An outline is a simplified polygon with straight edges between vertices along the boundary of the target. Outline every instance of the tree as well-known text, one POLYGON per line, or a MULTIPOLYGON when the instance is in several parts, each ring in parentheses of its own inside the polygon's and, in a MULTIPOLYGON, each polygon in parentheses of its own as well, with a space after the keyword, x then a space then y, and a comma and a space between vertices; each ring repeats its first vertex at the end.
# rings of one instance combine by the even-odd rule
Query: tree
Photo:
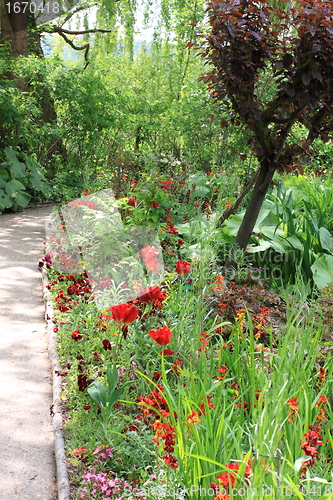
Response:
POLYGON ((210 27, 206 34, 201 56, 213 65, 213 69, 201 77, 211 89, 211 97, 229 105, 231 121, 250 130, 253 142, 253 148, 260 165, 257 175, 253 177, 254 187, 241 225, 235 241, 242 250, 246 248, 271 181, 276 171, 294 172, 301 164, 301 160, 308 156, 309 147, 316 137, 321 137, 325 142, 330 139, 333 126, 333 2, 326 0, 295 0, 280 8, 281 2, 272 3, 266 0, 215 0, 207 2, 210 27), (299 123, 307 132, 303 140, 297 143, 293 137, 293 128, 299 123))

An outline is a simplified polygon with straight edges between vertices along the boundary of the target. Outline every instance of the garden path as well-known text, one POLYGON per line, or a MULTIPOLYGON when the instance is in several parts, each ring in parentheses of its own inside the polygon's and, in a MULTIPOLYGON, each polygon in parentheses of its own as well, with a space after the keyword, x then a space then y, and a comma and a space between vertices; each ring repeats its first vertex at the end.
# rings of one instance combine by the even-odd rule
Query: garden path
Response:
POLYGON ((51 365, 48 356, 44 314, 41 273, 37 269, 37 264, 42 255, 45 238, 45 220, 52 210, 50 206, 33 209, 27 209, 22 213, 0 215, 0 402, 0 500, 54 500, 56 488, 53 428, 50 413, 52 397, 51 365))

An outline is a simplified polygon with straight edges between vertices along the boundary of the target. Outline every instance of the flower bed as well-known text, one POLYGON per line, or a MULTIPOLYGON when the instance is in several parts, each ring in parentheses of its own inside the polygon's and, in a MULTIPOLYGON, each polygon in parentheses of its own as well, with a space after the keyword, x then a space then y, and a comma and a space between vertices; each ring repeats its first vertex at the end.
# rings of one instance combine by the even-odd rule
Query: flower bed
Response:
MULTIPOLYGON (((158 284, 137 289, 137 296, 100 308, 94 294, 94 286, 86 272, 59 272, 50 255, 43 259, 51 280, 49 286, 55 309, 54 330, 57 335, 63 385, 62 402, 68 465, 75 498, 109 500, 128 498, 146 500, 158 498, 221 500, 248 498, 331 498, 332 490, 332 366, 329 355, 318 357, 322 329, 311 312, 304 318, 301 306, 288 311, 283 300, 273 292, 255 284, 227 280, 208 251, 196 256, 188 235, 184 235, 180 246, 177 225, 172 226, 169 218, 168 226, 162 225, 162 243, 165 272, 163 280, 158 284)), ((140 255, 149 270, 154 273, 161 261, 158 249, 150 244, 141 248, 140 255)), ((137 209, 138 193, 135 202, 129 197, 123 208, 123 220, 128 216, 128 210, 137 209)), ((96 207, 76 204, 88 217, 96 207)), ((211 217, 204 211, 204 219, 211 217)))

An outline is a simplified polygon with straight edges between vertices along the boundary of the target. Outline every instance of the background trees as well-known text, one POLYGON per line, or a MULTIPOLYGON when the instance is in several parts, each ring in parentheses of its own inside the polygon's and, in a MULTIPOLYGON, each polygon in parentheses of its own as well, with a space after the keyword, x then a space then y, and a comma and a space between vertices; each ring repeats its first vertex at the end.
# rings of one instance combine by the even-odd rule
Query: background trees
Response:
POLYGON ((24 154, 34 154, 54 182, 53 197, 74 196, 87 189, 100 169, 137 171, 154 157, 164 155, 204 172, 212 168, 238 170, 241 184, 247 184, 260 164, 260 172, 250 205, 237 241, 244 248, 274 172, 303 164, 313 140, 321 157, 319 169, 330 153, 330 148, 317 143, 321 135, 326 142, 330 123, 330 58, 327 54, 331 43, 329 3, 296 1, 289 10, 289 3, 260 1, 238 2, 234 0, 207 3, 197 0, 164 0, 159 3, 111 0, 76 4, 57 18, 48 18, 29 15, 12 18, 8 14, 8 3, 1 0, 0 87, 0 160, 5 160, 4 149, 10 145, 24 160, 24 154), (204 26, 206 5, 211 27, 207 32, 207 43, 201 59, 193 49, 198 41, 199 26, 204 26), (198 82, 208 60, 214 63, 214 69, 198 82), (56 49, 44 59, 42 49, 56 41, 56 49), (150 29, 144 33, 145 19, 150 29), (208 95, 205 82, 211 87, 208 95))

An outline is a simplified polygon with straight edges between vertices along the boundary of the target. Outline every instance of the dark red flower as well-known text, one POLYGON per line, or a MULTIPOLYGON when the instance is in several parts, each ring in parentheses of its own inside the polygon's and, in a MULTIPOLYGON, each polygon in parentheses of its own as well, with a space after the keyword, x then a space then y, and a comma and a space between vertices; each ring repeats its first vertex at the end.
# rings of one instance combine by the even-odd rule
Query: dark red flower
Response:
POLYGON ((76 330, 72 332, 71 336, 73 340, 78 341, 82 340, 82 336, 80 330, 76 330))
POLYGON ((112 348, 111 343, 108 341, 110 340, 104 339, 102 342, 104 350, 110 350, 111 352, 112 348))
POLYGON ((170 465, 170 467, 175 468, 173 469, 178 468, 178 462, 176 458, 172 455, 170 454, 166 454, 161 457, 164 460, 165 464, 170 465))
POLYGON ((177 234, 178 232, 177 228, 172 224, 168 223, 167 225, 166 223, 166 230, 172 233, 173 234, 177 234))
POLYGON ((89 387, 94 380, 92 379, 88 379, 88 378, 87 374, 83 374, 81 372, 78 376, 78 387, 80 392, 82 392, 88 387, 89 387))
POLYGON ((152 330, 148 331, 148 333, 153 340, 159 345, 162 346, 166 346, 170 342, 172 337, 172 333, 170 329, 168 327, 164 326, 165 327, 159 327, 156 331, 152 330))
POLYGON ((133 207, 135 207, 137 204, 136 199, 133 197, 132 197, 128 199, 128 204, 133 207))
POLYGON ((115 321, 120 322, 126 325, 130 324, 136 319, 137 319, 139 312, 137 308, 131 303, 125 303, 114 306, 110 306, 110 310, 112 313, 112 317, 115 321))
POLYGON ((150 205, 154 208, 158 208, 160 205, 160 204, 156 202, 152 202, 150 205))
POLYGON ((189 263, 185 261, 177 261, 176 264, 176 271, 178 275, 182 276, 186 274, 190 271, 191 267, 190 263, 189 263))

